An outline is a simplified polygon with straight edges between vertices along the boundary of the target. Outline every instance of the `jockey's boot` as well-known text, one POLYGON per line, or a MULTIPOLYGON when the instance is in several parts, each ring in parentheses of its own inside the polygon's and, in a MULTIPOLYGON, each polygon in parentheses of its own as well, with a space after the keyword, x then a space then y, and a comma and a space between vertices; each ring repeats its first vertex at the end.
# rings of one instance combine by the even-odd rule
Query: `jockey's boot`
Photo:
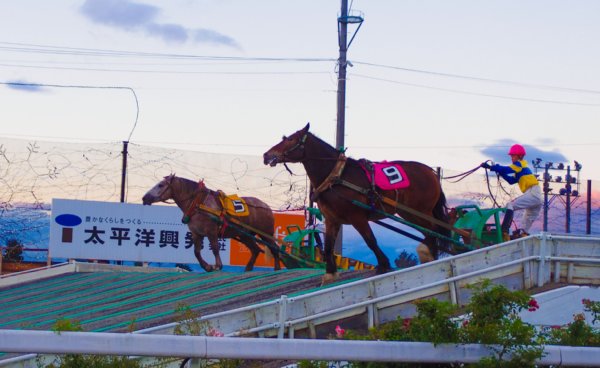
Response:
POLYGON ((503 220, 501 227, 503 233, 509 233, 511 223, 512 223, 514 212, 512 209, 507 209, 504 215, 503 220))
POLYGON ((510 238, 514 240, 515 239, 522 238, 530 235, 525 231, 522 229, 518 229, 514 231, 510 238))

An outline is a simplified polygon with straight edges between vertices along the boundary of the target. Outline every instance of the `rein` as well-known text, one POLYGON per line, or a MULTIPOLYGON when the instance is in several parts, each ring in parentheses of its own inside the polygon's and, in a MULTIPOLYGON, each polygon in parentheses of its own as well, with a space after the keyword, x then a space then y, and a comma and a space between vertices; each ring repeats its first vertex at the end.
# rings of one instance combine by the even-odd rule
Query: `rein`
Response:
MULTIPOLYGON (((464 179, 468 176, 472 174, 477 171, 480 167, 479 165, 472 169, 456 175, 445 177, 444 177, 441 179, 447 180, 452 183, 456 183, 464 179), (454 178, 458 178, 458 179, 454 181, 448 180, 449 179, 456 179, 454 178)), ((486 170, 486 175, 487 173, 487 168, 486 170)))

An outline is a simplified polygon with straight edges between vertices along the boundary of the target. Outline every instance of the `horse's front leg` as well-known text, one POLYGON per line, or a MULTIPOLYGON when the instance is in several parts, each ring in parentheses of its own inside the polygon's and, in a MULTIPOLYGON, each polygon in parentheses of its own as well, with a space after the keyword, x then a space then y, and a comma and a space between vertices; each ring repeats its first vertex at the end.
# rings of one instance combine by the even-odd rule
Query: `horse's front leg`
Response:
POLYGON ((222 261, 220 255, 220 245, 218 241, 218 235, 214 234, 212 234, 208 236, 210 247, 215 259, 215 265, 212 267, 216 270, 221 270, 223 267, 222 261))
POLYGON ((192 238, 194 246, 194 254, 198 261, 200 265, 206 272, 210 272, 214 270, 213 266, 212 266, 205 261, 203 259, 201 255, 201 250, 203 247, 203 242, 204 236, 200 235, 196 235, 193 231, 192 234, 192 238))
POLYGON ((326 263, 326 273, 323 277, 322 281, 322 285, 329 284, 337 279, 337 265, 335 261, 334 248, 335 244, 341 225, 340 223, 326 220, 325 229, 325 238, 324 255, 324 259, 326 263))
POLYGON ((372 250, 376 257, 378 263, 376 269, 377 274, 382 274, 387 272, 392 269, 388 258, 380 248, 377 243, 377 241, 368 222, 366 221, 353 224, 354 228, 358 231, 370 249, 372 250))

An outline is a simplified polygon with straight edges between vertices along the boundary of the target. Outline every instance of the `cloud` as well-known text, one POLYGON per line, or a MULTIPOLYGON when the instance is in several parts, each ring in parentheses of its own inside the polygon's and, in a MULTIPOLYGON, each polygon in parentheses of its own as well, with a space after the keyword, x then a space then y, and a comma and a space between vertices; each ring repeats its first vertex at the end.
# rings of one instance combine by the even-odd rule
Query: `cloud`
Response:
POLYGON ((8 88, 21 91, 30 92, 44 92, 45 90, 42 85, 33 83, 29 83, 22 81, 14 81, 5 83, 3 84, 6 84, 8 88))
POLYGON ((154 6, 128 0, 86 0, 80 9, 81 13, 93 22, 107 26, 109 26, 129 32, 140 32, 150 37, 154 37, 159 38, 168 43, 184 43, 190 40, 195 43, 204 43, 235 48, 239 48, 237 42, 232 38, 213 30, 205 29, 190 29, 178 24, 172 24, 160 23, 156 20, 163 10, 154 6))
MULTIPOLYGON (((498 141, 490 146, 481 150, 481 152, 484 156, 489 157, 492 161, 500 163, 509 163, 511 158, 507 155, 509 147, 516 143, 514 140, 504 139, 498 141)), ((568 161, 564 155, 557 150, 552 150, 550 151, 542 149, 532 145, 524 145, 527 153, 526 159, 531 160, 538 158, 540 158, 545 162, 564 162, 568 161)))
POLYGON ((129 1, 115 0, 88 0, 81 6, 81 12, 91 20, 97 23, 113 26, 123 29, 128 30, 146 25, 154 19, 159 12, 158 8, 153 6, 129 1))
POLYGON ((179 25, 173 24, 164 24, 150 23, 144 27, 148 35, 155 36, 161 38, 167 42, 172 42, 183 43, 188 40, 188 31, 183 27, 179 25))
POLYGON ((212 30, 204 29, 198 29, 194 31, 194 41, 201 43, 209 43, 220 44, 228 46, 235 48, 239 48, 239 46, 235 40, 229 36, 223 35, 219 33, 212 30))

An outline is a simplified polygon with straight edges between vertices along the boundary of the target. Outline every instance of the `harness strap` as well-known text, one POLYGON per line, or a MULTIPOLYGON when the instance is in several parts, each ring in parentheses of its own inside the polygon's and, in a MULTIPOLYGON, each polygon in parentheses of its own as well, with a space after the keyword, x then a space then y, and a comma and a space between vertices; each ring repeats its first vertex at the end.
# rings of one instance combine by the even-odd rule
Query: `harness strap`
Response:
POLYGON ((456 228, 455 227, 433 217, 426 215, 407 206, 403 205, 398 202, 391 199, 387 197, 383 196, 382 199, 385 203, 407 212, 411 214, 419 217, 429 221, 437 225, 457 233, 464 237, 471 237, 470 233, 464 230, 456 228))
POLYGON ((313 192, 311 200, 316 201, 320 194, 325 191, 329 189, 338 182, 344 169, 347 159, 347 157, 341 152, 334 167, 330 173, 327 177, 313 192))
MULTIPOLYGON (((370 188, 368 189, 341 179, 340 178, 348 158, 341 152, 336 164, 328 176, 314 191, 310 200, 316 201, 321 193, 329 189, 334 185, 339 184, 358 192, 369 197, 374 191, 370 188)), ((380 196, 381 200, 385 203, 389 205, 431 222, 446 229, 453 231, 464 237, 471 237, 471 234, 461 229, 455 228, 455 227, 433 217, 424 214, 400 203, 388 197, 380 196)))
MULTIPOLYGON (((471 237, 471 234, 461 229, 456 228, 442 221, 430 216, 424 214, 420 212, 402 204, 388 197, 380 196, 381 200, 385 203, 396 208, 404 211, 421 218, 431 222, 435 224, 457 233, 464 237, 471 237)), ((369 190, 346 181, 342 180, 337 183, 354 190, 362 194, 368 195, 371 191, 369 190)))
POLYGON ((208 213, 212 215, 219 221, 226 221, 259 235, 267 238, 273 241, 278 244, 281 242, 276 238, 247 224, 235 218, 221 212, 205 205, 199 203, 198 209, 208 213))
POLYGON ((192 215, 197 209, 200 204, 205 201, 209 192, 202 190, 207 188, 202 180, 198 182, 199 189, 196 195, 192 201, 189 207, 185 211, 181 221, 185 224, 189 223, 190 219, 192 215), (205 197, 201 199, 201 194, 206 193, 205 197))

